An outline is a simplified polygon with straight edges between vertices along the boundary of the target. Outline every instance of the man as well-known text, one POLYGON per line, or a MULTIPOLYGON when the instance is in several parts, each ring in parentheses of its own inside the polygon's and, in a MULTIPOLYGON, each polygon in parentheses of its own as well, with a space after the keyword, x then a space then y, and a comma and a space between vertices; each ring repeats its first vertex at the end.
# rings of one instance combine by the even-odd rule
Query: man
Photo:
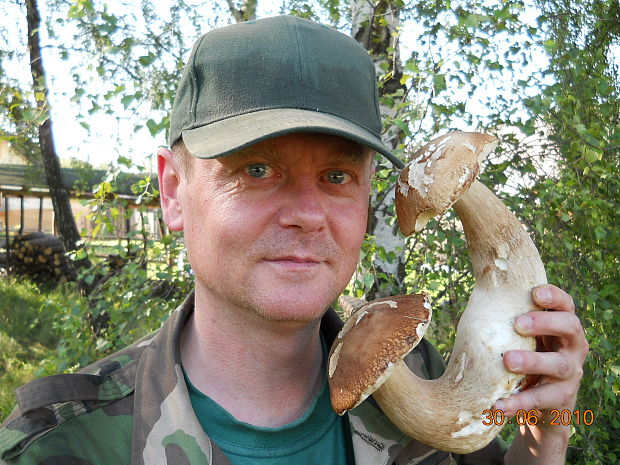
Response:
MULTIPOLYGON (((165 221, 171 229, 184 231, 186 248, 196 278, 195 292, 172 314, 159 332, 75 375, 62 375, 35 381, 18 391, 19 408, 0 431, 0 453, 7 464, 168 464, 327 463, 334 464, 425 463, 501 463, 503 451, 498 441, 470 456, 454 457, 403 436, 370 399, 342 418, 330 410, 325 370, 327 349, 342 324, 329 307, 346 286, 355 269, 366 226, 374 150, 397 162, 381 141, 374 68, 365 50, 349 37, 299 18, 279 17, 236 25, 208 33, 195 44, 179 86, 171 118, 170 147, 158 151, 160 188, 165 221)), ((550 353, 506 352, 505 366, 515 372, 542 375, 538 386, 507 398, 498 406, 509 416, 519 409, 573 408, 587 346, 569 296, 551 285, 533 293, 538 305, 559 311, 533 312, 516 320, 516 331, 545 338, 550 353)), ((562 463, 568 440, 568 428, 528 426, 517 436, 505 457, 505 463, 562 463)), ((422 375, 437 376, 442 368, 433 349, 425 342, 409 357, 412 368, 422 375)))

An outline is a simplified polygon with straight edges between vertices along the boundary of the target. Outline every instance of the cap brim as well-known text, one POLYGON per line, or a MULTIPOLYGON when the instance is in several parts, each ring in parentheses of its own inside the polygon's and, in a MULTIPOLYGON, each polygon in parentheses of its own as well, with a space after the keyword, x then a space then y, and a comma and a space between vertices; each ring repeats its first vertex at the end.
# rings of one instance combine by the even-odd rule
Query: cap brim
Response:
POLYGON ((199 158, 217 158, 230 154, 267 139, 297 132, 314 132, 335 135, 348 139, 370 148, 382 154, 398 168, 404 166, 377 137, 370 132, 346 120, 336 116, 324 113, 298 109, 268 109, 240 115, 192 129, 187 129, 182 132, 183 141, 191 154, 199 158))

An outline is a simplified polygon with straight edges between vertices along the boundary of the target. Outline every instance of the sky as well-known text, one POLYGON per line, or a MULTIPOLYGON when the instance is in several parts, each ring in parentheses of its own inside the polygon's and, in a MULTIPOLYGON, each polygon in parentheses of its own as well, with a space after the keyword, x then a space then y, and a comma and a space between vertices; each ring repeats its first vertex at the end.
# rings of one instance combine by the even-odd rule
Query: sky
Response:
MULTIPOLYGON (((148 118, 148 113, 136 115, 126 111, 119 105, 113 115, 96 112, 85 119, 78 117, 80 113, 87 114, 88 105, 81 106, 70 100, 74 93, 74 83, 70 70, 79 63, 73 59, 63 62, 53 48, 44 47, 49 42, 46 31, 42 30, 43 61, 48 79, 48 86, 52 92, 49 98, 52 109, 53 130, 57 154, 62 158, 75 158, 89 162, 95 166, 104 166, 122 156, 144 163, 147 168, 153 166, 155 153, 158 147, 166 145, 165 135, 161 133, 153 137, 146 127, 134 132, 135 125, 144 124, 148 118), (80 121, 89 123, 89 130, 80 125, 80 121)), ((17 5, 7 5, 3 8, 9 9, 9 16, 16 18, 16 22, 9 21, 7 25, 9 29, 9 41, 23 46, 23 42, 17 34, 25 34, 26 24, 17 5)), ((9 71, 12 76, 17 77, 24 82, 31 82, 30 70, 24 61, 13 63, 9 71)), ((280 2, 262 0, 260 4, 259 17, 277 15, 280 2)), ((39 1, 42 19, 47 17, 46 1, 39 1)), ((73 31, 56 30, 62 39, 63 34, 70 41, 73 31)), ((119 0, 108 0, 112 11, 118 7, 119 0)), ((164 0, 157 1, 166 11, 168 1, 164 0)))
MULTIPOLYGON (((81 63, 61 60, 53 48, 43 48, 43 58, 48 78, 48 87, 53 90, 50 100, 52 107, 52 120, 57 152, 61 158, 75 158, 89 162, 96 166, 101 166, 117 160, 119 156, 128 157, 150 169, 154 168, 154 154, 159 146, 166 145, 165 137, 163 132, 153 138, 146 127, 138 131, 134 130, 135 125, 145 123, 148 113, 130 114, 120 106, 116 108, 113 115, 95 113, 86 119, 78 117, 79 113, 87 114, 87 109, 70 100, 74 93, 74 84, 71 74, 71 68, 81 63), (80 121, 89 123, 89 130, 80 125, 80 121)), ((502 86, 509 86, 512 77, 506 77, 507 82, 488 81, 483 83, 474 97, 467 101, 468 111, 475 115, 485 116, 485 99, 501 90, 502 86)), ((415 39, 418 35, 415 25, 408 23, 401 36, 401 51, 403 58, 407 57, 416 46, 415 39)), ((278 13, 280 2, 261 0, 259 6, 258 17, 270 16, 278 13)), ((15 63, 10 73, 28 82, 31 80, 27 63, 15 63)), ((18 20, 9 34, 23 34, 26 28, 24 19, 20 17, 18 6, 13 6, 13 14, 18 20)), ((541 68, 546 65, 546 59, 542 54, 534 57, 531 67, 541 68)), ((69 39, 73 32, 58 30, 57 34, 62 38, 63 34, 69 39)), ((45 2, 39 2, 43 18, 46 18, 45 2)), ((43 46, 47 43, 46 32, 42 31, 43 46)), ((167 0, 159 0, 163 7, 167 0)), ((114 4, 116 0, 111 0, 107 3, 114 4)), ((473 129, 464 126, 459 129, 473 129)))

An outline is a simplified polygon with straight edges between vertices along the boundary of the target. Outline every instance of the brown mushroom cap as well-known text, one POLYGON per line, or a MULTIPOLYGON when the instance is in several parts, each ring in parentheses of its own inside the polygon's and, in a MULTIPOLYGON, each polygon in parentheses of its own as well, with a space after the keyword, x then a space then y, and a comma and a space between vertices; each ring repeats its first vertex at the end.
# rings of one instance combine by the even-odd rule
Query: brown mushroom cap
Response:
POLYGON ((391 368, 405 357, 419 342, 423 336, 431 317, 431 308, 429 299, 423 294, 392 296, 376 300, 362 306, 349 318, 332 346, 329 357, 328 381, 330 385, 332 408, 340 415, 355 407, 371 394, 389 377, 391 368))
POLYGON ((478 174, 482 160, 496 148, 497 140, 488 134, 460 132, 451 132, 428 143, 412 155, 412 160, 400 173, 396 195, 396 209, 399 226, 403 234, 407 236, 424 228, 428 221, 434 217, 443 214, 455 201, 465 193, 478 174))

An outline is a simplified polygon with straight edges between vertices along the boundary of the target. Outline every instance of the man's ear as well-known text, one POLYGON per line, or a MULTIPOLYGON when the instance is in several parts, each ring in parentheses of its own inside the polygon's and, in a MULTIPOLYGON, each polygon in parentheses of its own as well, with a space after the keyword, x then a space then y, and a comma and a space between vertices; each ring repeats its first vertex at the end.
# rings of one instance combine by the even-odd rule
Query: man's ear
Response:
POLYGON ((160 148, 157 153, 158 163, 158 170, 160 198, 164 221, 171 230, 175 231, 179 231, 183 229, 183 224, 182 205, 179 197, 182 178, 181 170, 172 152, 165 148, 160 148))

